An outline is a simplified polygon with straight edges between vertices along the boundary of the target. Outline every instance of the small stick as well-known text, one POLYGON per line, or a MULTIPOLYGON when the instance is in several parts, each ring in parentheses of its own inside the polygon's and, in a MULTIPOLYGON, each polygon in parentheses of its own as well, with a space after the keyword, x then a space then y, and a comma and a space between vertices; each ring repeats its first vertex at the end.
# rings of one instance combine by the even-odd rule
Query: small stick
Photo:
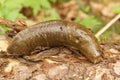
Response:
POLYGON ((16 20, 16 22, 11 21, 3 18, 0 18, 0 24, 6 25, 8 27, 13 29, 18 32, 26 28, 27 27, 25 23, 26 22, 24 22, 21 20, 16 20))
POLYGON ((114 18, 107 24, 100 30, 94 35, 98 38, 103 32, 104 32, 113 24, 120 18, 120 14, 119 14, 114 18))

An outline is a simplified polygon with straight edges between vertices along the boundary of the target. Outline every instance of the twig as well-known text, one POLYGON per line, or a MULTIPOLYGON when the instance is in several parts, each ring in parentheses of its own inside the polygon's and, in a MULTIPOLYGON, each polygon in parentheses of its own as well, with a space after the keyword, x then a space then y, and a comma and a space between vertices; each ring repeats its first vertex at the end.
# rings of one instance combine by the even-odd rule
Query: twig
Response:
POLYGON ((107 24, 100 30, 94 35, 98 38, 103 32, 104 32, 113 24, 120 18, 120 14, 119 14, 114 18, 107 24))
POLYGON ((6 25, 8 27, 13 29, 18 32, 26 28, 27 27, 24 21, 20 20, 21 19, 16 20, 16 22, 11 21, 3 18, 0 18, 0 24, 6 25))

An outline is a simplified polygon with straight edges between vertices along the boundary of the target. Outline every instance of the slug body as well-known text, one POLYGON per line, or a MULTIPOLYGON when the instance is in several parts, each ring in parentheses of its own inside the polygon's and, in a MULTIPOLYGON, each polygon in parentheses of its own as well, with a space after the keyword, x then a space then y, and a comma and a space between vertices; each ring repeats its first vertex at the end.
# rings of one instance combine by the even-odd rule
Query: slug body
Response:
POLYGON ((10 55, 16 55, 20 56, 23 55, 27 55, 31 53, 35 48, 40 46, 41 47, 55 47, 64 46, 77 49, 78 50, 86 56, 91 62, 96 63, 100 61, 101 61, 101 54, 100 47, 98 43, 96 38, 95 38, 93 33, 89 30, 81 25, 70 22, 63 21, 57 20, 53 21, 42 22, 24 30, 20 32, 13 38, 12 43, 8 46, 7 50, 10 55))

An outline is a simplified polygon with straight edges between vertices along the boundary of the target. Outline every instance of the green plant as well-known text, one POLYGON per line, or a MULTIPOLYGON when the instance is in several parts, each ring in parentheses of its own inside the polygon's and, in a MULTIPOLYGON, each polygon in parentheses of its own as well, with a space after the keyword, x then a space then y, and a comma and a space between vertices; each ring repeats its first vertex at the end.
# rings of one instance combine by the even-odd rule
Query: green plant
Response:
POLYGON ((50 2, 55 3, 58 1, 56 0, 49 0, 50 2))
MULTIPOLYGON (((27 18, 20 12, 22 8, 27 7, 25 8, 29 7, 33 9, 32 10, 33 15, 37 16, 36 15, 41 11, 45 11, 43 12, 48 15, 46 17, 44 20, 58 19, 60 18, 56 11, 51 7, 51 3, 55 3, 58 1, 56 0, 0 0, 0 17, 6 18, 6 19, 14 21, 16 18, 27 18), (49 14, 46 13, 49 11, 49 14)), ((0 28, 3 28, 1 29, 0 30, 0 32, 3 33, 7 30, 9 29, 7 29, 2 26, 0 26, 0 28)))
POLYGON ((94 17, 96 16, 91 16, 89 17, 88 17, 81 21, 80 24, 81 24, 89 28, 93 27, 102 23, 96 18, 94 17))
POLYGON ((0 17, 3 17, 10 20, 14 20, 19 17, 21 18, 26 17, 22 15, 24 14, 20 13, 20 10, 24 7, 31 7, 33 10, 33 14, 36 15, 37 15, 40 10, 44 10, 51 9, 51 5, 50 2, 56 3, 55 2, 58 0, 0 0, 0 17))
POLYGON ((45 11, 46 18, 45 16, 43 20, 46 21, 51 20, 60 19, 60 17, 56 11, 55 9, 50 9, 52 10, 45 11))
MULTIPOLYGON (((19 17, 20 18, 24 18, 24 17, 20 12, 21 7, 22 9, 22 5, 20 4, 22 4, 24 0, 0 0, 0 17, 6 18, 6 19, 14 21, 15 19, 19 17), (14 3, 14 4, 13 5, 13 3, 14 3)), ((6 31, 11 29, 6 27, 2 25, 0 26, 1 30, 0 28, 0 34, 2 34, 6 31)))
POLYGON ((101 25, 102 27, 104 23, 96 17, 94 16, 90 16, 82 20, 80 20, 80 15, 78 15, 75 20, 75 22, 76 22, 83 25, 84 26, 88 28, 92 29, 92 30, 95 34, 101 27, 101 25))
POLYGON ((16 0, 0 0, 0 17, 2 17, 13 21, 14 20, 18 17, 22 17, 24 16, 20 13, 19 12, 21 8, 21 5, 19 4, 21 4, 23 0, 20 1, 16 0), (12 4, 15 2, 17 4, 12 4))
POLYGON ((90 10, 90 6, 85 4, 84 4, 82 0, 76 0, 76 2, 81 10, 86 13, 88 13, 90 10))
POLYGON ((117 6, 113 7, 114 12, 118 14, 120 14, 120 6, 117 6))
POLYGON ((37 15, 37 13, 41 10, 46 9, 50 9, 51 7, 51 6, 48 0, 33 0, 29 1, 31 0, 25 0, 28 2, 23 4, 25 7, 31 7, 33 10, 33 14, 36 15, 37 15))

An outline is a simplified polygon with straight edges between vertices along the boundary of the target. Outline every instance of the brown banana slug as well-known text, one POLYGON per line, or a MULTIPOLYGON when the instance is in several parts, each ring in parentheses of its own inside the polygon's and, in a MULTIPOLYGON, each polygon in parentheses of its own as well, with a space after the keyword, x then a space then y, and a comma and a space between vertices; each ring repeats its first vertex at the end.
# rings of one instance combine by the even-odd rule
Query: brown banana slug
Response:
POLYGON ((35 48, 40 46, 41 47, 57 47, 64 46, 77 49, 78 50, 88 58, 91 62, 96 63, 100 61, 101 61, 102 57, 101 54, 102 56, 101 50, 100 52, 100 47, 96 38, 95 38, 93 33, 88 29, 82 26, 83 25, 76 24, 72 22, 62 21, 58 20, 54 20, 54 21, 41 22, 41 23, 34 25, 33 26, 26 29, 20 32, 13 38, 12 42, 8 47, 7 49, 8 55, 16 55, 20 56, 23 55, 27 55, 31 53, 35 48))

